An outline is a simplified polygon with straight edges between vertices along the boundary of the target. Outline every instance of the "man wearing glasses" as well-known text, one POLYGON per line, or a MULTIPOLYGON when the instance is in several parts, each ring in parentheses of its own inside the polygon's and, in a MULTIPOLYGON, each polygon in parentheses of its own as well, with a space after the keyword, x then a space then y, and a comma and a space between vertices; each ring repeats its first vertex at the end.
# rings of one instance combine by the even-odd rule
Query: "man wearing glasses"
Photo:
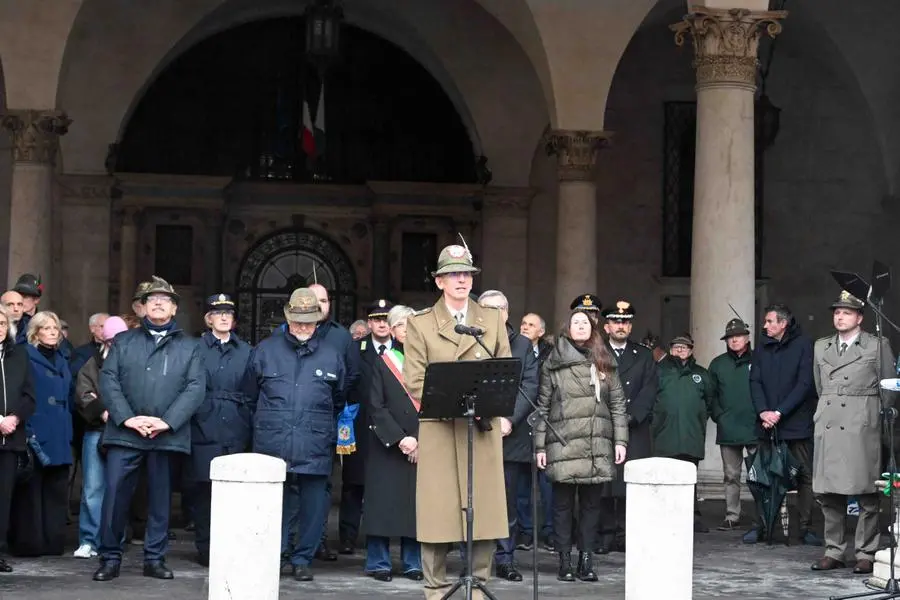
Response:
POLYGON ((141 465, 146 464, 148 486, 148 516, 144 547, 143 576, 171 580, 174 574, 165 564, 168 541, 168 526, 171 489, 171 459, 176 453, 189 454, 191 449, 190 420, 205 398, 206 378, 199 344, 179 327, 174 319, 179 297, 168 282, 156 276, 140 298, 146 312, 140 327, 122 332, 117 336, 103 365, 100 377, 100 391, 109 415, 103 435, 103 445, 107 450, 106 465, 106 491, 101 512, 100 545, 100 566, 93 576, 94 581, 109 581, 119 576, 124 536, 130 507, 141 465))

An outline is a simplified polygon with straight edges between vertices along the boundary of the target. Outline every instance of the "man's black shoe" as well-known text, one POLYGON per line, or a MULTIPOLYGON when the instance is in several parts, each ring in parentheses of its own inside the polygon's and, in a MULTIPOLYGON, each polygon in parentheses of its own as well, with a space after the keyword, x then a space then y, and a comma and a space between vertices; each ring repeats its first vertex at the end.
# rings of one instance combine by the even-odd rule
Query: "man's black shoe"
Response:
POLYGON ((523 534, 519 534, 516 547, 517 550, 528 551, 532 550, 533 548, 534 541, 532 536, 523 534))
POLYGON ((306 582, 313 581, 314 577, 309 566, 305 565, 302 565, 294 567, 293 572, 293 576, 296 581, 306 582))
POLYGON ((342 555, 352 555, 355 550, 354 544, 349 542, 341 542, 339 548, 338 553, 342 555))
POLYGON ((380 571, 375 571, 368 574, 377 581, 384 582, 388 582, 392 581, 392 575, 391 571, 387 570, 380 571))
POLYGON ((0 573, 8 573, 13 571, 12 567, 2 558, 0 558, 0 573))
POLYGON ((143 570, 143 575, 146 577, 150 577, 165 580, 169 580, 174 578, 173 572, 167 567, 163 561, 157 561, 155 562, 150 562, 144 563, 143 570))
POLYGON ((321 561, 332 562, 337 560, 337 553, 332 552, 323 542, 316 551, 314 558, 321 561))
POLYGON ((116 562, 105 562, 96 570, 93 576, 93 580, 100 582, 111 581, 119 576, 120 567, 120 563, 116 562))
POLYGON ((522 574, 517 569, 514 563, 508 564, 498 564, 496 567, 496 574, 497 578, 509 581, 518 582, 523 580, 522 574))
POLYGON ((413 581, 421 581, 425 578, 422 570, 414 569, 404 573, 403 574, 404 577, 413 581))
POLYGON ((184 530, 187 532, 192 532, 196 531, 196 526, 194 522, 195 521, 190 521, 185 525, 184 530))

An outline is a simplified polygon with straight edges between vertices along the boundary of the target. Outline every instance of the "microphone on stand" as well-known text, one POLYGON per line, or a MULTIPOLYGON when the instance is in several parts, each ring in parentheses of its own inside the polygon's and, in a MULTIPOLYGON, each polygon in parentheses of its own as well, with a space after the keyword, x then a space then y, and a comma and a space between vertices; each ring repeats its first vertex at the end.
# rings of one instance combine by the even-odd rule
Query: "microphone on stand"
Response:
POLYGON ((461 335, 469 335, 477 338, 484 335, 485 331, 483 329, 476 327, 472 327, 461 324, 457 324, 454 328, 455 332, 461 335))

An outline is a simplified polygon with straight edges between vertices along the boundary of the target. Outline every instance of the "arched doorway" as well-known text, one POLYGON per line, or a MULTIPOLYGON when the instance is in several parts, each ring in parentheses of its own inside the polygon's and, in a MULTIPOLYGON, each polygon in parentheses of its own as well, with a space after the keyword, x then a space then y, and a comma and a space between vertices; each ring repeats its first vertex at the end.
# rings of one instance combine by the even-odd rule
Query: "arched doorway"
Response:
POLYGON ((356 275, 349 259, 337 244, 320 234, 310 231, 297 230, 278 232, 262 240, 249 250, 242 262, 238 276, 238 331, 242 338, 254 344, 266 337, 284 322, 283 308, 293 290, 317 282, 328 289, 331 300, 331 318, 346 324, 352 322, 356 313, 356 275))

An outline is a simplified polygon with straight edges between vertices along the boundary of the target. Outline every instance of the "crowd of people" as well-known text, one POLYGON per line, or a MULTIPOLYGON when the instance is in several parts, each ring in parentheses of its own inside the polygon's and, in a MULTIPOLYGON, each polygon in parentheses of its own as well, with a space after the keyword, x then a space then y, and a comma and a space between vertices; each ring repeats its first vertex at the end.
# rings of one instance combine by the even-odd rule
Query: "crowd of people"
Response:
MULTIPOLYGON (((803 544, 824 545, 811 526, 814 498, 825 514, 825 555, 812 566, 818 571, 844 567, 846 502, 853 495, 860 504, 854 573, 869 573, 878 543, 879 501, 874 489, 883 461, 877 380, 894 369, 890 345, 861 330, 865 304, 845 292, 831 307, 836 332, 812 344, 784 304, 767 307, 761 344, 751 350, 751 331, 739 317, 724 326, 724 351, 705 368, 695 361, 691 335, 677 335, 663 349, 652 336, 638 343, 632 337, 635 307, 621 299, 605 310, 596 294, 579 295, 558 334, 549 336, 545 320, 535 313, 524 314, 518 329, 509 324, 509 299, 498 289, 471 294, 477 269, 466 246, 451 245, 442 250, 432 276, 441 295, 433 306, 418 311, 380 299, 349 329, 332 320, 328 290, 317 284, 294 290, 284 308, 284 323, 253 348, 235 334, 235 302, 223 292, 206 299, 205 330, 198 338, 179 328, 176 318, 179 296, 168 282, 155 276, 135 290, 132 315, 90 317, 91 343, 72 349, 57 313, 38 309, 43 286, 28 273, 1 297, 0 354, 3 400, 0 419, 0 542, 11 556, 61 555, 64 551, 72 463, 81 464, 82 481, 77 558, 99 558, 94 581, 117 579, 128 539, 143 540, 143 575, 164 580, 175 576, 166 563, 173 484, 187 480, 198 562, 208 566, 210 550, 210 463, 218 456, 250 451, 278 457, 286 462, 282 523, 282 573, 303 582, 313 580, 312 560, 336 560, 325 541, 333 471, 340 463, 339 553, 352 554, 364 534, 366 574, 383 583, 397 574, 423 583, 427 600, 441 598, 448 588, 446 555, 466 539, 466 420, 420 418, 425 374, 429 363, 513 356, 521 361, 521 383, 511 415, 479 420, 474 442, 473 576, 522 581, 514 554, 540 544, 559 555, 559 581, 597 581, 596 556, 625 549, 625 461, 657 455, 698 464, 704 458, 707 421, 713 419, 722 456, 727 508, 719 530, 741 528, 741 465, 761 441, 777 435, 802 465, 799 481, 799 538, 803 544), (539 498, 530 498, 531 463, 541 471, 539 498), (399 540, 401 569, 393 568, 390 540, 399 540), (540 522, 530 520, 530 502, 542 504, 540 522), (461 324, 477 335, 457 332, 461 324)), ((753 544, 768 534, 755 522, 742 539, 753 544)), ((707 532, 698 512, 694 531, 707 532)), ((0 557, 0 573, 13 569, 0 557)))

